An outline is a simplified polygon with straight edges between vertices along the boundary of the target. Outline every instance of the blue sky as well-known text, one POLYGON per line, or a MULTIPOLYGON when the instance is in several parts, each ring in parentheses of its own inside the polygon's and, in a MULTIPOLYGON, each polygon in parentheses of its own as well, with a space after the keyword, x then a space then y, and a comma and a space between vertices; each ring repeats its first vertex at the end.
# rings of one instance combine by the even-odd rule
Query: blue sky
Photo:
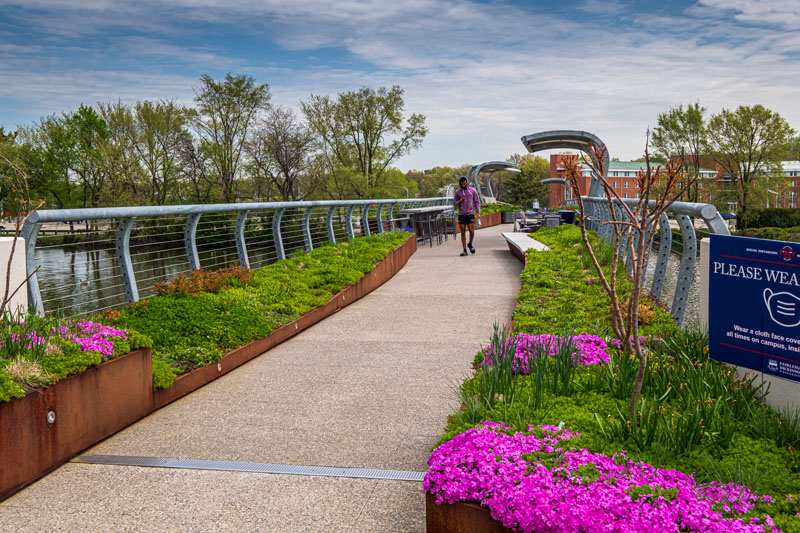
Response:
POLYGON ((80 103, 172 99, 190 106, 200 75, 247 74, 270 86, 273 104, 296 107, 311 94, 331 94, 360 88, 399 85, 405 89, 406 111, 425 114, 430 131, 421 149, 400 160, 397 166, 403 170, 495 160, 525 151, 519 137, 548 129, 579 129, 593 132, 606 142, 612 156, 628 159, 642 155, 646 128, 654 125, 658 114, 678 104, 699 101, 712 113, 742 105, 762 104, 779 113, 800 131, 800 3, 796 0, 747 0, 643 1, 593 0, 538 2, 506 2, 463 0, 334 0, 173 0, 169 2, 109 0, 0 0, 0 124, 7 129, 30 124, 49 114, 74 111, 80 103))

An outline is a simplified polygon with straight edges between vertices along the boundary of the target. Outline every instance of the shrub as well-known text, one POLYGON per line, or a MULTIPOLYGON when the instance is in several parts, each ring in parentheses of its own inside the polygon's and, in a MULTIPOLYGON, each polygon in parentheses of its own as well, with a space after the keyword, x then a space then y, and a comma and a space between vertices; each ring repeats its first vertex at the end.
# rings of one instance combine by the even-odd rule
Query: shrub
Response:
POLYGON ((737 222, 737 227, 758 228, 768 227, 787 228, 800 226, 800 209, 792 208, 761 208, 757 209, 748 209, 744 216, 739 212, 737 222))

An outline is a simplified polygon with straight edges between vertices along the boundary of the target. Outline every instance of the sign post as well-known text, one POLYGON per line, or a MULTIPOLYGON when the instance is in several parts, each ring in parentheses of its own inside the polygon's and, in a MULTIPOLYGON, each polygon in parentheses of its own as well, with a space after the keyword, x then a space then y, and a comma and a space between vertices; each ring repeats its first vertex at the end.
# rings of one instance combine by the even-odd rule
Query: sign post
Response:
POLYGON ((794 381, 800 381, 800 244, 796 243, 711 234, 709 290, 709 355, 713 359, 794 381))

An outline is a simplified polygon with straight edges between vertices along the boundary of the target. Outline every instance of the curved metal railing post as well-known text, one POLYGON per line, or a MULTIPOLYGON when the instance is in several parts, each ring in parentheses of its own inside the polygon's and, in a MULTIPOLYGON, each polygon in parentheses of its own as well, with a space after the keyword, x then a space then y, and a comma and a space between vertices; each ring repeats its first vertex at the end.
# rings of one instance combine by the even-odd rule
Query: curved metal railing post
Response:
POLYGON ((246 219, 250 211, 248 209, 237 213, 234 230, 237 253, 240 267, 246 268, 250 268, 249 260, 244 237, 244 232, 246 219))
POLYGON ((130 254, 130 234, 136 217, 119 218, 116 234, 115 243, 115 249, 118 261, 119 273, 123 283, 123 289, 127 303, 137 302, 139 300, 138 291, 130 254))
POLYGON ((196 242, 196 234, 199 221, 202 215, 200 212, 195 214, 190 214, 187 218, 184 229, 184 245, 190 270, 197 270, 201 267, 196 242))
POLYGON ((326 225, 328 236, 329 242, 334 244, 336 243, 336 239, 334 231, 333 222, 333 214, 337 206, 330 206, 327 211, 326 216, 326 225))
POLYGON ((353 213, 356 207, 356 204, 351 204, 348 208, 346 214, 346 224, 348 239, 354 239, 355 237, 353 225, 353 213))
POLYGON ((384 204, 378 204, 377 207, 377 218, 376 216, 378 231, 379 233, 383 233, 385 230, 383 224, 382 216, 382 212, 384 207, 384 204))
POLYGON ((277 208, 273 214, 272 225, 273 239, 277 257, 278 260, 282 260, 286 258, 281 231, 281 221, 285 208, 277 208))
POLYGON ((303 213, 302 220, 302 228, 305 251, 309 251, 313 250, 313 245, 310 228, 310 218, 313 207, 306 207, 303 213))
POLYGON ((365 236, 370 236, 371 234, 369 226, 368 213, 369 213, 370 205, 369 203, 365 203, 362 207, 361 212, 362 212, 361 219, 362 230, 365 236))
POLYGON ((671 312, 674 319, 681 327, 683 322, 690 288, 695 268, 697 252, 697 240, 692 220, 689 216, 682 214, 678 214, 676 218, 679 222, 682 234, 683 246, 681 261, 671 312))
POLYGON ((34 251, 38 233, 42 225, 41 223, 33 223, 28 220, 24 223, 19 235, 24 239, 25 245, 26 269, 28 300, 29 309, 34 310, 40 316, 44 315, 43 304, 39 287, 37 272, 34 257, 34 251))
POLYGON ((661 299, 672 245, 672 234, 669 219, 666 213, 662 213, 659 222, 660 239, 659 250, 655 267, 651 289, 652 292, 657 299, 661 299))
POLYGON ((395 229, 395 225, 393 213, 394 209, 397 204, 397 202, 396 202, 389 204, 388 216, 389 222, 389 229, 391 230, 395 229))

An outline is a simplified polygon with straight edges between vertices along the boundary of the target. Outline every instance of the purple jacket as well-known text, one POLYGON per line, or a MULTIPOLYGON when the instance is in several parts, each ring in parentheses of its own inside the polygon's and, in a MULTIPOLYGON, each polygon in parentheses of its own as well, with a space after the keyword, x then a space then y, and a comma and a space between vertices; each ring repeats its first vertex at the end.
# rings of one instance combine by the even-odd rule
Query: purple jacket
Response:
POLYGON ((454 195, 454 206, 458 209, 458 215, 471 215, 476 214, 480 217, 480 200, 477 192, 473 187, 468 186, 465 192, 460 186, 454 195), (465 198, 466 202, 460 203, 460 198, 465 198))

